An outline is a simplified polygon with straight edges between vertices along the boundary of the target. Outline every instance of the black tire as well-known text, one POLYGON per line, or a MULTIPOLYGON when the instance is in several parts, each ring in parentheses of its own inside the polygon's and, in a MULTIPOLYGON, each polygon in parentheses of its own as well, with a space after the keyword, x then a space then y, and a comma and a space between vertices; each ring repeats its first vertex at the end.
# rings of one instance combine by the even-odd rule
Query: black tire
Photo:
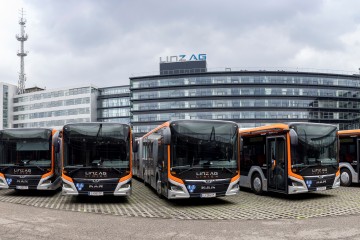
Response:
POLYGON ((343 186, 347 187, 351 185, 352 183, 352 175, 349 169, 348 169, 344 167, 345 168, 341 168, 340 177, 340 182, 341 186, 343 186))
POLYGON ((255 173, 255 175, 254 173, 251 179, 251 188, 254 193, 258 195, 261 195, 263 191, 262 186, 263 188, 262 184, 262 180, 261 177, 259 173, 255 173))
POLYGON ((156 178, 156 189, 157 195, 160 197, 158 198, 162 198, 163 197, 161 187, 161 180, 160 182, 158 175, 156 178))

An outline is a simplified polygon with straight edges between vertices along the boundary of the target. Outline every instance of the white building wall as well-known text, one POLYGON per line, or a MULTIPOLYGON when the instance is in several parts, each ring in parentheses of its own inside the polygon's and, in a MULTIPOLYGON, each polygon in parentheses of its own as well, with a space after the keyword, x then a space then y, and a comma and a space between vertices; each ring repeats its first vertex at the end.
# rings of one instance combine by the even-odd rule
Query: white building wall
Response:
POLYGON ((0 119, 0 129, 9 128, 13 127, 12 126, 12 122, 13 114, 12 116, 13 104, 13 96, 16 94, 17 90, 17 86, 11 84, 0 82, 0 116, 2 116, 0 119), (7 106, 4 106, 4 101, 6 101, 5 98, 7 98, 7 106), (7 95, 6 97, 5 90, 6 86, 7 88, 7 95), (6 113, 7 115, 7 120, 5 117, 6 113))
POLYGON ((96 112, 96 105, 97 103, 96 98, 98 94, 97 88, 92 86, 76 86, 76 87, 56 89, 40 91, 18 95, 14 96, 13 113, 13 125, 15 128, 28 127, 52 127, 60 129, 64 125, 68 123, 87 122, 96 121, 96 113, 94 117, 92 112, 96 112))

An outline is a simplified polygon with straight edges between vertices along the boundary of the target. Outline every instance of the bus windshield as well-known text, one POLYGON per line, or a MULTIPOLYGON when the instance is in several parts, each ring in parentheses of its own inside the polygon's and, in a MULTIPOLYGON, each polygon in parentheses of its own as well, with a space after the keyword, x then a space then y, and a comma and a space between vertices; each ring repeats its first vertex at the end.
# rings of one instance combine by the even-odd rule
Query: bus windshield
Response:
POLYGON ((337 139, 336 132, 337 128, 334 126, 318 125, 302 124, 298 124, 293 126, 298 136, 298 145, 291 148, 292 163, 292 167, 300 168, 304 167, 315 166, 333 166, 337 165, 337 139))
POLYGON ((63 131, 64 145, 64 167, 94 167, 117 168, 124 168, 128 169, 130 164, 130 129, 128 125, 105 123, 89 123, 85 124, 70 124, 65 126, 63 131))
POLYGON ((10 129, 8 130, 4 130, 0 132, 0 166, 14 166, 16 165, 21 166, 34 166, 51 167, 51 129, 10 129))
POLYGON ((171 163, 171 169, 178 169, 201 168, 228 168, 233 170, 238 168, 237 153, 237 134, 238 128, 236 124, 226 122, 204 121, 178 121, 170 124, 172 139, 173 157, 171 163))

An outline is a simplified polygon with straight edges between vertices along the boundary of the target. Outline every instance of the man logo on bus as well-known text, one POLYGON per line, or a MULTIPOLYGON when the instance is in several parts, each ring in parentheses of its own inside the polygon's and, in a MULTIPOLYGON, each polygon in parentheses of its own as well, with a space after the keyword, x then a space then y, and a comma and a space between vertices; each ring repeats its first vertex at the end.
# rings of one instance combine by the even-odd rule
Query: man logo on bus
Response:
POLYGON ((188 185, 187 188, 191 194, 192 193, 193 193, 196 188, 196 185, 188 185))

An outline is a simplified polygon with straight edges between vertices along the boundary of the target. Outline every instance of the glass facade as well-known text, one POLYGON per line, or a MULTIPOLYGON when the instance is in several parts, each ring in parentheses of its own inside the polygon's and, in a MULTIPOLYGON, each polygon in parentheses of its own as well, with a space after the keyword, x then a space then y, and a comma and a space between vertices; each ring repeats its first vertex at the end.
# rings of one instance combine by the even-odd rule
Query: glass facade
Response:
POLYGON ((62 127, 65 123, 85 122, 96 121, 96 99, 98 95, 98 89, 91 86, 86 86, 82 87, 62 89, 48 91, 44 90, 17 95, 13 99, 14 101, 12 109, 13 115, 12 119, 14 128, 29 127, 62 127))
POLYGON ((97 102, 98 102, 97 107, 97 115, 98 121, 103 122, 129 123, 130 123, 130 90, 129 86, 122 86, 118 87, 113 87, 98 89, 100 90, 97 102))
POLYGON ((8 128, 9 112, 8 106, 9 102, 9 91, 8 86, 4 85, 3 86, 3 118, 3 124, 2 129, 8 128))
POLYGON ((75 119, 57 120, 41 121, 37 122, 27 123, 14 124, 14 128, 28 128, 47 127, 62 126, 69 123, 74 123, 89 122, 91 121, 90 118, 73 118, 75 119))
POLYGON ((347 129, 357 127, 360 117, 360 75, 354 75, 275 71, 241 71, 237 72, 212 72, 176 75, 135 77, 130 78, 131 100, 131 122, 135 131, 140 135, 168 120, 187 119, 219 119, 235 121, 242 127, 253 127, 271 123, 291 121, 328 123, 337 125, 341 129, 347 129))
POLYGON ((33 101, 46 99, 60 97, 77 95, 84 94, 88 94, 93 91, 93 88, 89 87, 84 87, 80 88, 76 88, 64 90, 55 91, 35 94, 28 96, 15 97, 14 99, 14 103, 18 103, 27 102, 33 101))

